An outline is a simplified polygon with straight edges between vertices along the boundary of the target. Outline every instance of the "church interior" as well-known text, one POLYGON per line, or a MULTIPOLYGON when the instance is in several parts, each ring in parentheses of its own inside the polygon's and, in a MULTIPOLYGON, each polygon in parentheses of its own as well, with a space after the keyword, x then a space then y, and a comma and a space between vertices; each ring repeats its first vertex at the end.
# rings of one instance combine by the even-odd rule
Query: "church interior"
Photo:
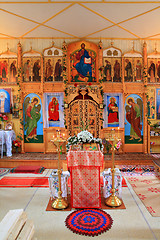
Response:
POLYGON ((160 42, 159 24, 160 18, 160 1, 82 0, 73 1, 65 0, 18 0, 0 1, 0 17, 1 21, 0 40, 0 192, 0 239, 68 240, 77 239, 85 239, 91 236, 95 239, 135 239, 156 240, 160 239, 160 200, 159 196, 160 190, 160 42))

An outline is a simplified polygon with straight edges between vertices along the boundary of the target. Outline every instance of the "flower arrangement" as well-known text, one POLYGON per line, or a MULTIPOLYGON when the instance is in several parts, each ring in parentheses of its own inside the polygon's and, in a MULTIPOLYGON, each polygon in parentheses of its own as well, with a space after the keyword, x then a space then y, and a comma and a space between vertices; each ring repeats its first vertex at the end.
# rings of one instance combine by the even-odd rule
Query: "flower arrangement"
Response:
POLYGON ((12 143, 14 148, 16 149, 16 152, 18 152, 18 148, 21 146, 21 142, 17 141, 19 140, 14 140, 12 143))
POLYGON ((73 136, 68 138, 68 142, 66 146, 68 152, 70 148, 70 146, 80 144, 82 145, 84 143, 95 143, 99 144, 101 152, 102 150, 103 152, 103 147, 102 140, 98 138, 93 138, 93 135, 89 132, 86 130, 85 130, 81 131, 81 132, 76 135, 78 136, 73 136))
POLYGON ((8 120, 8 116, 5 114, 0 113, 1 129, 4 129, 5 128, 4 123, 5 122, 8 120))
MULTIPOLYGON (((112 146, 112 144, 109 140, 108 142, 105 138, 102 140, 102 142, 107 151, 108 154, 112 146)), ((119 140, 114 146, 114 149, 118 151, 120 147, 122 144, 123 143, 119 140)))
POLYGON ((122 144, 121 140, 120 142, 119 140, 117 144, 116 143, 114 147, 116 150, 120 150, 119 149, 122 144))
POLYGON ((93 135, 89 132, 86 130, 85 130, 81 131, 81 132, 77 134, 78 141, 81 143, 90 143, 93 139, 93 135))
POLYGON ((6 121, 8 120, 8 116, 5 114, 0 114, 0 121, 3 121, 1 122, 6 121))
POLYGON ((67 151, 69 151, 70 147, 70 146, 75 145, 79 143, 78 140, 77 136, 73 136, 69 137, 67 141, 68 141, 68 142, 66 146, 67 151))
POLYGON ((99 144, 100 150, 103 151, 104 147, 102 143, 102 139, 98 138, 93 138, 93 142, 99 144))
POLYGON ((13 141, 13 145, 16 149, 17 148, 21 146, 21 142, 17 141, 19 140, 15 140, 13 141))
POLYGON ((106 150, 108 154, 110 150, 112 146, 112 145, 110 141, 108 141, 104 138, 102 141, 103 144, 106 149, 106 150))

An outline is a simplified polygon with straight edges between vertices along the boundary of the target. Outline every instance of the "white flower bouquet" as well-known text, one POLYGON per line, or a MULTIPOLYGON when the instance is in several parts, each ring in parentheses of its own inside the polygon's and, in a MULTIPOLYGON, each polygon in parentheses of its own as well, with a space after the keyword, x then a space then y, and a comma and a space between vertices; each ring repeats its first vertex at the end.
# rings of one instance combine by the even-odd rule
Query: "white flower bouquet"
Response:
POLYGON ((95 143, 99 144, 101 152, 102 150, 103 152, 103 147, 104 147, 102 143, 102 139, 98 138, 93 138, 93 135, 89 132, 86 130, 85 130, 81 131, 81 132, 76 135, 78 136, 73 136, 68 138, 68 142, 66 146, 68 152, 70 148, 70 146, 76 145, 80 144, 78 145, 82 145, 84 143, 95 143))
POLYGON ((89 132, 86 130, 82 131, 81 132, 77 134, 78 141, 81 143, 88 143, 92 142, 93 138, 93 135, 89 132))

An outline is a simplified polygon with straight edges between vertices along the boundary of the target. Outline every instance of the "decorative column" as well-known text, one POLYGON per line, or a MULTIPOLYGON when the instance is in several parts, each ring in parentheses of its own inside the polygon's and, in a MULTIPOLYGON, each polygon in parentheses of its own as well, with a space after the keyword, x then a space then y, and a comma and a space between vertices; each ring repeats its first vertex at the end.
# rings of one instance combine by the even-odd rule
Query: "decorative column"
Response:
POLYGON ((19 88, 18 90, 19 94, 19 109, 20 125, 20 131, 19 136, 17 136, 21 141, 21 153, 24 153, 24 130, 23 113, 23 99, 22 82, 22 47, 20 41, 17 45, 18 55, 18 79, 17 84, 19 88))
MULTIPOLYGON (((103 52, 101 39, 98 44, 98 58, 99 56, 98 61, 98 68, 102 67, 103 65, 103 52)), ((100 76, 99 77, 100 79, 100 76)))
POLYGON ((67 97, 68 93, 68 78, 67 63, 67 45, 65 41, 64 40, 62 48, 63 54, 63 74, 64 90, 64 122, 65 128, 67 128, 67 124, 68 112, 67 107, 68 109, 68 101, 67 97))
POLYGON ((43 65, 44 67, 43 62, 44 64, 43 57, 41 57, 41 90, 40 88, 42 94, 44 91, 44 70, 43 65))
POLYGON ((143 142, 144 140, 143 148, 143 152, 146 153, 147 153, 148 146, 148 142, 150 138, 148 140, 148 128, 147 113, 148 109, 147 111, 147 100, 148 96, 147 91, 147 46, 146 42, 144 42, 143 47, 143 74, 144 90, 143 100, 144 110, 144 135, 143 142))
POLYGON ((103 80, 103 51, 101 39, 98 44, 98 68, 99 72, 98 74, 100 86, 99 89, 99 103, 100 109, 99 114, 99 118, 101 122, 101 124, 99 126, 100 138, 103 134, 101 133, 101 129, 103 128, 103 111, 104 101, 103 94, 104 96, 103 88, 103 84, 102 86, 103 80))
POLYGON ((143 77, 144 83, 147 83, 147 46, 146 42, 144 42, 143 47, 143 69, 144 69, 143 73, 143 77))

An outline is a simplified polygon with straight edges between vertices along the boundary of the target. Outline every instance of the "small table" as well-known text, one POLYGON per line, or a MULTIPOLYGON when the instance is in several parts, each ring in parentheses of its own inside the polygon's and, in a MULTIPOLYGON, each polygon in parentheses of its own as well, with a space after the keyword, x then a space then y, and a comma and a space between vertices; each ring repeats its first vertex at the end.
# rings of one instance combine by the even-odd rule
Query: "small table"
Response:
MULTIPOLYGON (((111 194, 112 184, 112 177, 111 168, 108 168, 105 172, 104 170, 102 174, 103 178, 103 194, 104 198, 108 198, 111 194)), ((117 168, 115 168, 115 187, 114 185, 115 190, 115 194, 118 198, 122 199, 122 175, 119 169, 117 168)))
MULTIPOLYGON (((57 169, 54 169, 50 175, 48 181, 49 179, 49 183, 50 193, 51 199, 54 199, 58 197, 59 186, 58 185, 58 176, 57 169)), ((62 197, 63 197, 67 198, 68 190, 68 179, 70 175, 71 174, 67 171, 63 171, 61 175, 61 183, 62 197)))
POLYGON ((6 153, 7 157, 11 157, 12 155, 12 141, 15 140, 16 140, 16 136, 14 130, 0 130, 0 145, 2 146, 1 149, 1 158, 3 158, 4 144, 6 144, 6 153))

